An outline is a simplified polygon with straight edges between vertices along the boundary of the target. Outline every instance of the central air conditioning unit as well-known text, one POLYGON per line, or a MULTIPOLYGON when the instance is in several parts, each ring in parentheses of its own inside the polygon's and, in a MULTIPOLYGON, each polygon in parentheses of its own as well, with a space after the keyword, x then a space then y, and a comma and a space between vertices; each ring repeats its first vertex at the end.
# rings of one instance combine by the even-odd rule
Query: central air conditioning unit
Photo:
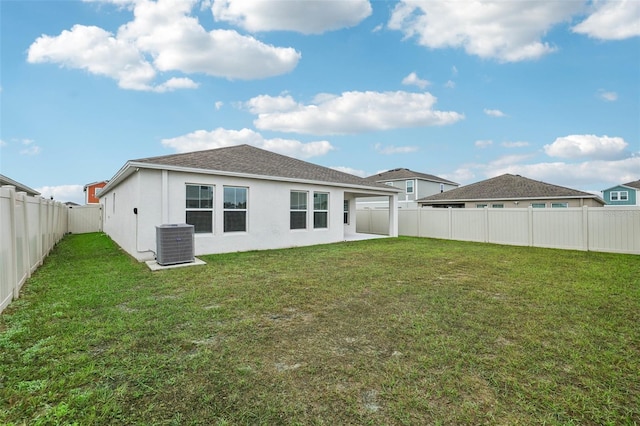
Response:
POLYGON ((194 226, 187 224, 165 224, 156 227, 156 238, 157 246, 156 259, 158 264, 163 266, 183 263, 194 262, 194 226))

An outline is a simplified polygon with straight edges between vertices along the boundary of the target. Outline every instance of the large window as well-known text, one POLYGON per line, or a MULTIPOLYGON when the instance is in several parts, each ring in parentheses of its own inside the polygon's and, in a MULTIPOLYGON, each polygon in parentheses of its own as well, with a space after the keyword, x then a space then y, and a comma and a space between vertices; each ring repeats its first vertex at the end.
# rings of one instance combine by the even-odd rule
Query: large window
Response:
POLYGON ((546 208, 546 203, 532 203, 531 206, 533 208, 546 208))
POLYGON ((610 201, 627 201, 628 199, 628 191, 611 191, 610 194, 610 201))
POLYGON ((213 227, 213 186, 203 185, 186 185, 186 223, 193 225, 195 233, 212 233, 213 227))
POLYGON ((290 196, 290 229, 307 229, 307 201, 308 193, 303 191, 291 191, 290 196))
POLYGON ((552 203, 551 206, 553 208, 568 208, 568 203, 564 203, 560 202, 562 203, 552 203))
POLYGON ((314 192, 314 228, 328 228, 328 198, 329 194, 327 193, 314 192))
POLYGON ((223 211, 224 217, 224 232, 245 232, 247 229, 247 188, 237 187, 224 187, 224 207, 223 211))

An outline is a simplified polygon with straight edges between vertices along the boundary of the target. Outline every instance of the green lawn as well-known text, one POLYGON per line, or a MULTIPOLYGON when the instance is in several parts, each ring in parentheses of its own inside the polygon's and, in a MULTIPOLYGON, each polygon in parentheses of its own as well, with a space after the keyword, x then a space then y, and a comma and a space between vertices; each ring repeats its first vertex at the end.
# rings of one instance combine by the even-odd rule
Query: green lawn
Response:
POLYGON ((640 256, 516 247, 415 238, 385 239, 281 250, 201 257, 208 265, 153 272, 123 253, 103 233, 66 236, 23 288, 23 295, 0 315, 0 424, 192 424, 215 425, 258 424, 372 424, 483 424, 640 425, 640 256))

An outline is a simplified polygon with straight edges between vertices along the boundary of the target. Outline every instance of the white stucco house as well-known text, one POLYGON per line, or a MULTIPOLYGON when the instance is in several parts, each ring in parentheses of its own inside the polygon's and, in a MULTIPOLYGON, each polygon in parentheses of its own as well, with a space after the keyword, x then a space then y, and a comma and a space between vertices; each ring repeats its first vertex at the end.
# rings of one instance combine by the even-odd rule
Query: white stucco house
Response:
POLYGON ((194 226, 194 243, 195 255, 304 246, 357 239, 355 205, 356 198, 371 197, 386 197, 391 207, 387 235, 393 237, 398 236, 398 189, 335 170, 247 145, 240 145, 225 148, 131 160, 120 169, 102 190, 99 196, 103 211, 103 230, 122 248, 140 261, 153 260, 156 252, 156 226, 187 223, 194 226))

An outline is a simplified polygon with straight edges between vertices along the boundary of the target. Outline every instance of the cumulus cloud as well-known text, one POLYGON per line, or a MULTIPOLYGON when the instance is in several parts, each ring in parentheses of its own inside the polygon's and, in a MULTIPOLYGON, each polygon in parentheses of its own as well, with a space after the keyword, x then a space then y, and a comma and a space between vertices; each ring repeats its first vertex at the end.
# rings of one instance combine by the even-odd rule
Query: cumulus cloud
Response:
POLYGON ((640 36, 640 2, 637 0, 607 0, 603 1, 593 2, 594 10, 584 21, 573 27, 573 31, 577 33, 584 34, 590 37, 603 40, 620 40, 640 36))
POLYGON ((551 157, 570 158, 590 158, 604 160, 619 159, 628 155, 624 152, 628 145, 623 138, 616 137, 589 135, 571 135, 557 138, 554 142, 543 147, 545 153, 551 157))
POLYGON ((73 185, 45 186, 38 188, 33 188, 37 191, 45 198, 49 198, 53 197, 55 201, 65 202, 69 201, 79 204, 84 204, 85 200, 83 189, 84 185, 73 185))
POLYGON ((3 140, 0 139, 0 147, 4 147, 8 145, 8 143, 3 140))
POLYGON ((297 102, 290 96, 260 96, 249 100, 246 104, 249 110, 258 116, 254 123, 258 129, 321 135, 338 134, 350 134, 363 132, 401 128, 431 126, 452 124, 463 119, 465 115, 452 111, 439 111, 433 109, 437 99, 429 93, 410 93, 402 91, 390 92, 376 92, 370 91, 362 92, 352 91, 336 95, 324 94, 317 96, 313 103, 306 105, 297 102))
POLYGON ((162 140, 161 143, 165 146, 171 148, 180 153, 238 145, 247 144, 285 155, 303 159, 324 155, 335 148, 327 141, 317 141, 305 143, 296 140, 276 138, 272 139, 266 139, 260 134, 250 129, 232 130, 218 128, 211 131, 200 130, 181 136, 162 140))
POLYGON ((65 67, 85 70, 89 73, 114 78, 122 89, 163 92, 181 89, 192 89, 198 87, 197 83, 186 77, 174 77, 160 83, 156 82, 159 72, 199 73, 232 79, 260 79, 290 72, 298 63, 301 55, 292 48, 275 47, 231 30, 205 30, 191 13, 195 0, 176 1, 164 0, 157 1, 143 0, 133 2, 109 1, 120 6, 129 5, 135 15, 133 20, 121 26, 115 34, 95 26, 76 25, 56 36, 42 35, 32 43, 28 50, 28 63, 54 63, 65 67))
POLYGON ((387 155, 396 154, 404 154, 416 152, 420 149, 416 146, 396 146, 394 145, 384 146, 378 142, 374 147, 375 151, 381 154, 387 155))
POLYGON ((491 58, 506 62, 513 62, 536 59, 555 51, 556 47, 542 41, 545 34, 555 25, 568 20, 583 8, 581 2, 565 1, 545 1, 517 2, 482 0, 466 2, 462 8, 460 3, 447 0, 434 0, 428 1, 402 0, 394 9, 388 24, 388 28, 400 31, 408 38, 415 38, 420 45, 430 48, 462 48, 469 54, 485 58, 491 58))
POLYGON ((637 180, 640 167, 640 156, 636 156, 614 161, 596 160, 577 163, 559 162, 545 162, 533 164, 506 165, 502 167, 492 168, 487 177, 495 176, 505 173, 519 174, 534 179, 578 189, 587 187, 592 189, 599 182, 605 182, 609 186, 630 181, 637 180))
POLYGON ((212 7, 214 19, 227 22, 252 32, 280 30, 291 31, 307 34, 320 34, 325 32, 355 26, 373 13, 369 0, 332 1, 322 0, 286 1, 256 0, 252 1, 242 0, 214 0, 212 7))
POLYGON ((412 72, 402 80, 402 84, 405 85, 414 85, 422 89, 426 87, 431 84, 428 80, 422 79, 419 78, 415 72, 412 72))
POLYGON ((507 116, 501 111, 497 109, 484 109, 484 113, 489 116, 499 118, 507 116))

